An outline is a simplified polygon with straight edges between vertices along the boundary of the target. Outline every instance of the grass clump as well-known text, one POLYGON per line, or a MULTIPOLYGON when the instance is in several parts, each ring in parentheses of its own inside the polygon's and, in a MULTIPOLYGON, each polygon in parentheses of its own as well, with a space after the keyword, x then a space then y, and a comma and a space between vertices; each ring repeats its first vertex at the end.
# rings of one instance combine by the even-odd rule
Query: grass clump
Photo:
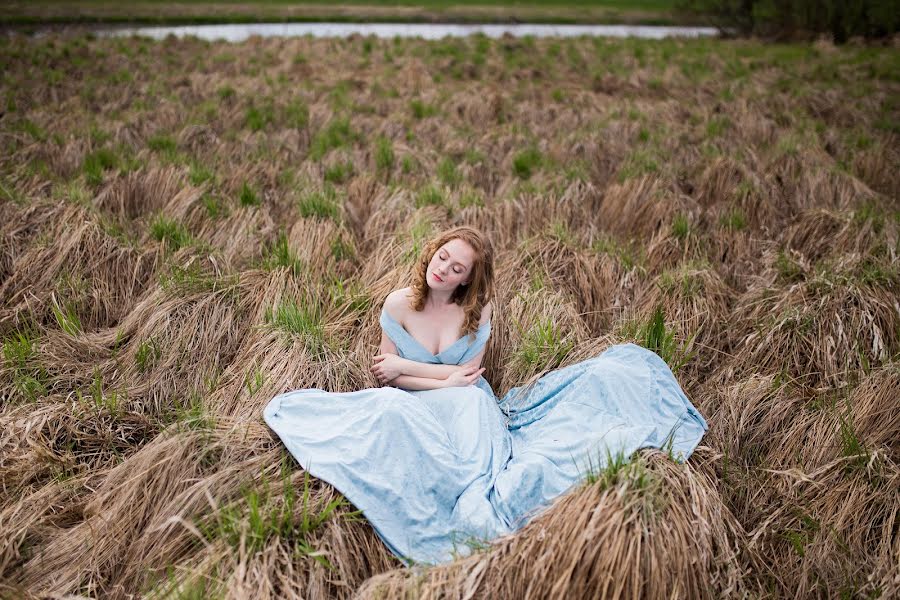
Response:
POLYGON ((103 172, 108 169, 114 168, 117 164, 117 156, 112 150, 105 148, 101 148, 87 155, 83 163, 82 167, 87 183, 91 185, 99 185, 103 180, 103 172))
POLYGON ((216 91, 217 95, 220 100, 227 101, 232 99, 236 96, 236 92, 234 88, 230 86, 226 85, 221 87, 216 91))
POLYGON ((276 241, 269 249, 263 263, 265 268, 270 270, 278 268, 286 268, 296 276, 300 275, 303 271, 305 266, 302 260, 290 249, 286 234, 282 231, 279 235, 276 241))
POLYGON ((462 180, 462 175, 459 171, 454 161, 450 158, 446 156, 439 164, 437 170, 437 175, 440 181, 451 188, 457 186, 462 180))
POLYGON ((541 152, 536 148, 532 147, 518 153, 514 156, 513 163, 513 173, 522 180, 528 180, 541 165, 543 160, 541 152))
POLYGON ((139 344, 135 357, 135 365, 139 373, 144 374, 155 364, 162 355, 162 350, 156 340, 150 337, 139 344))
POLYGON ((404 156, 401 162, 401 169, 403 174, 411 174, 415 170, 418 163, 412 156, 404 156))
POLYGON ((691 234, 691 225, 686 215, 679 213, 673 219, 671 226, 672 235, 679 240, 684 240, 691 234))
POLYGON ((470 190, 463 191, 459 198, 459 206, 461 210, 469 207, 485 207, 485 202, 483 196, 476 190, 470 190))
POLYGON ((207 182, 215 182, 215 173, 213 169, 196 161, 192 161, 190 167, 188 177, 192 185, 199 186, 207 182))
POLYGON ((347 260, 352 260, 356 254, 354 247, 350 243, 346 242, 342 236, 337 236, 330 242, 330 250, 333 257, 336 261, 347 260))
POLYGON ((330 186, 326 186, 322 191, 312 191, 305 194, 298 200, 298 207, 301 217, 308 218, 330 219, 336 222, 340 220, 340 209, 334 188, 330 186))
POLYGON ((171 265, 161 273, 159 279, 161 288, 174 296, 203 292, 207 293, 225 291, 236 297, 238 290, 237 286, 238 280, 237 275, 219 276, 214 273, 205 272, 197 262, 192 262, 186 265, 171 265))
POLYGON ((59 327, 66 333, 72 336, 80 334, 82 330, 82 324, 73 304, 69 302, 64 302, 62 307, 54 295, 52 299, 52 310, 55 319, 59 327))
POLYGON ((880 234, 882 231, 886 221, 884 212, 873 202, 870 200, 864 203, 852 212, 852 220, 854 224, 861 227, 870 221, 873 233, 880 234))
POLYGON ((109 390, 104 387, 103 376, 99 369, 95 368, 93 374, 90 386, 86 391, 79 390, 75 390, 75 397, 79 405, 87 404, 97 410, 105 410, 114 415, 119 414, 127 397, 127 393, 115 389, 109 390))
POLYGON ((309 154, 312 159, 318 161, 330 150, 348 145, 356 139, 356 134, 351 128, 349 119, 345 117, 332 120, 332 121, 316 134, 311 143, 309 154))
POLYGON ((647 174, 658 173, 660 169, 659 159, 655 152, 650 148, 637 148, 629 155, 623 163, 618 173, 618 180, 620 184, 629 179, 636 178, 647 174))
POLYGON ((305 102, 299 99, 295 99, 288 103, 284 110, 284 115, 286 126, 299 129, 305 129, 309 123, 309 109, 305 102))
MULTIPOLYGON (((522 340, 514 355, 513 360, 530 368, 549 369, 556 368, 568 355, 574 347, 574 343, 551 318, 546 317, 539 320, 524 333, 522 340)), ((517 325, 521 332, 521 326, 517 325)))
POLYGON ((302 339, 307 349, 316 357, 323 357, 325 349, 324 317, 319 307, 315 303, 307 304, 290 299, 273 308, 268 308, 265 313, 265 322, 270 325, 292 336, 297 336, 302 339))
POLYGON ((663 310, 661 306, 657 306, 652 314, 646 322, 633 321, 625 323, 622 333, 625 337, 635 340, 638 344, 654 352, 667 363, 674 374, 693 357, 694 352, 691 348, 696 334, 693 335, 683 344, 676 340, 675 331, 667 327, 663 310))
POLYGON ((865 468, 870 461, 871 455, 869 450, 857 433, 853 418, 852 411, 848 400, 846 410, 838 412, 839 429, 838 433, 841 451, 841 456, 850 459, 843 467, 849 472, 865 468))
POLYGON ((177 250, 191 243, 192 238, 184 225, 174 220, 169 219, 160 213, 151 223, 151 236, 158 241, 166 243, 175 250, 177 250))
POLYGON ((775 261, 774 266, 780 280, 791 283, 802 280, 804 276, 804 268, 790 256, 788 252, 780 249, 775 261))
POLYGON ((409 245, 404 253, 402 258, 405 263, 409 263, 413 262, 419 258, 426 242, 433 234, 433 226, 428 220, 419 218, 409 229, 409 245))
POLYGON ((264 129, 275 121, 275 114, 274 107, 270 101, 260 106, 252 104, 247 108, 245 115, 245 126, 253 131, 259 131, 264 129))
POLYGON ((394 166, 395 160, 395 156, 391 140, 381 135, 376 141, 375 154, 375 162, 377 172, 389 176, 394 166))
POLYGON ((705 283, 701 273, 710 269, 710 264, 700 261, 690 261, 680 265, 676 268, 663 271, 657 281, 657 286, 666 294, 673 294, 678 293, 685 298, 697 297, 703 294, 705 287, 705 283))
POLYGON ((791 546, 798 557, 804 557, 806 553, 806 548, 813 540, 816 534, 821 528, 819 522, 809 515, 800 510, 795 508, 794 512, 799 513, 797 517, 797 525, 793 528, 782 531, 781 536, 791 544, 791 546))
POLYGON ((595 459, 588 453, 586 457, 586 466, 583 470, 583 484, 587 486, 597 485, 602 489, 608 489, 625 482, 633 489, 644 489, 648 487, 651 481, 650 474, 643 463, 639 458, 634 460, 627 456, 620 450, 614 453, 608 448, 604 448, 605 455, 595 459))
POLYGON ((324 176, 324 180, 329 183, 340 184, 346 182, 354 173, 355 169, 353 163, 349 160, 347 161, 339 162, 329 166, 325 169, 324 176))
POLYGON ((418 120, 421 120, 428 117, 436 115, 438 111, 436 107, 425 103, 419 99, 413 99, 410 103, 410 110, 414 118, 418 120))
POLYGON ((361 315, 371 308, 373 301, 371 297, 357 280, 346 280, 339 277, 334 277, 331 282, 329 288, 329 296, 333 305, 339 306, 343 305, 353 312, 361 315))
POLYGON ((239 194, 239 202, 241 206, 260 206, 261 201, 256 191, 246 182, 243 182, 239 194))
POLYGON ((419 190, 415 198, 415 207, 418 208, 435 205, 439 206, 444 204, 445 200, 444 194, 440 188, 434 185, 428 185, 419 190))
POLYGON ((2 347, 4 366, 12 372, 13 386, 16 393, 29 402, 33 402, 47 393, 48 374, 44 368, 37 366, 35 352, 36 334, 31 331, 21 330, 15 332, 8 338, 4 340, 2 347))
POLYGON ((220 539, 236 549, 243 549, 251 556, 263 550, 269 543, 277 542, 291 546, 295 559, 310 558, 332 571, 333 567, 324 554, 313 547, 312 535, 330 519, 339 518, 351 520, 358 518, 359 511, 339 512, 350 504, 340 495, 330 500, 321 500, 314 498, 309 473, 305 471, 303 490, 299 496, 291 480, 288 463, 283 459, 280 491, 273 490, 263 474, 259 487, 242 486, 240 500, 220 509, 210 517, 197 523, 198 528, 210 543, 220 539))
POLYGON ((745 229, 747 225, 747 221, 746 217, 741 209, 737 207, 733 207, 720 217, 720 225, 728 230, 735 231, 739 231, 745 229))
POLYGON ((620 242, 610 235, 602 235, 592 242, 591 248, 594 252, 606 254, 617 259, 627 271, 636 268, 645 269, 645 251, 643 246, 638 246, 633 243, 624 243, 620 242))
POLYGON ((147 143, 148 148, 154 152, 164 155, 166 158, 171 159, 177 154, 177 143, 171 136, 161 134, 150 137, 147 143))
POLYGON ((227 215, 229 211, 222 201, 218 196, 207 193, 202 196, 201 201, 205 209, 208 216, 214 220, 227 215))

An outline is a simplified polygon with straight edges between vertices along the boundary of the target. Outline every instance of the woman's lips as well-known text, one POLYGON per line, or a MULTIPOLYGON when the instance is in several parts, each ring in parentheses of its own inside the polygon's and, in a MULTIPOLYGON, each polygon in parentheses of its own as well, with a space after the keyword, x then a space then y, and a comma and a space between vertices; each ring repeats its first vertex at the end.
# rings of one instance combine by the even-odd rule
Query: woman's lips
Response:
POLYGON ((437 274, 433 272, 432 274, 435 279, 439 282, 443 282, 443 281, 437 274))

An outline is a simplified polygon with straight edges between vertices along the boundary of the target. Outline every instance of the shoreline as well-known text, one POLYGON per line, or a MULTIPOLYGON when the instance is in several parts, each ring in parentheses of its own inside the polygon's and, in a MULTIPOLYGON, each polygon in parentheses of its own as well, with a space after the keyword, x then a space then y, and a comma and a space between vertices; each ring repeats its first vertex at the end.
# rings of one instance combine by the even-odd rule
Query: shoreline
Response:
POLYGON ((605 7, 554 6, 458 6, 438 7, 355 5, 326 5, 304 4, 291 6, 211 4, 130 5, 126 7, 102 4, 63 5, 54 3, 42 4, 16 3, 0 7, 0 29, 23 29, 45 26, 166 26, 222 24, 295 23, 390 23, 413 24, 534 24, 684 26, 713 26, 711 20, 667 11, 621 10, 605 7))

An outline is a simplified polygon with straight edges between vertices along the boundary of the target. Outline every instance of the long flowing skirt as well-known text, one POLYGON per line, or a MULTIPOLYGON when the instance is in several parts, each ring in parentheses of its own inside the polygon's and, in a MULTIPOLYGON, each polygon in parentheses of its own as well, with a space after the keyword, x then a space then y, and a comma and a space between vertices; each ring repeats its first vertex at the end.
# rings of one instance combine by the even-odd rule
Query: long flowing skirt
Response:
POLYGON ((287 392, 274 397, 264 410, 264 419, 308 472, 336 487, 364 514, 386 545, 401 559, 410 562, 440 563, 468 553, 474 546, 520 528, 538 511, 583 478, 589 468, 599 468, 618 452, 627 457, 641 447, 666 448, 679 460, 686 460, 707 430, 707 423, 687 398, 667 365, 654 353, 632 343, 610 347, 599 356, 544 375, 532 388, 513 388, 499 402, 485 382, 472 386, 413 392, 387 387, 340 393, 309 389, 287 392))

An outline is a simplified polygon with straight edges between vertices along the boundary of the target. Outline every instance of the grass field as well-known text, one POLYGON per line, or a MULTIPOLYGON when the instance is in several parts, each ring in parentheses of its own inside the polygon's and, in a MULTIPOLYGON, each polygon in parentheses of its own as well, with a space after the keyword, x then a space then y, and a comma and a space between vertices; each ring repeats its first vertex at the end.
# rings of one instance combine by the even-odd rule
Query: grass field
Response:
POLYGON ((900 592, 900 260, 899 53, 892 48, 760 44, 748 41, 485 38, 448 40, 252 39, 240 44, 63 36, 0 38, 0 340, 0 597, 197 598, 441 597, 542 598, 896 597, 900 592), (541 373, 595 355, 613 343, 632 340, 657 350, 711 426, 700 448, 684 466, 653 450, 595 472, 520 532, 447 565, 422 571, 405 570, 336 490, 304 474, 261 420, 262 407, 279 391, 301 388, 351 390, 375 385, 367 369, 379 339, 378 313, 386 293, 405 284, 411 262, 431 233, 456 223, 474 224, 490 234, 498 251, 495 314, 484 374, 499 395, 541 373))
POLYGON ((387 2, 364 0, 357 2, 328 2, 321 0, 298 3, 285 0, 141 0, 125 3, 102 0, 18 0, 0 4, 0 25, 15 26, 44 25, 56 23, 140 23, 170 24, 325 21, 506 23, 514 22, 575 23, 684 24, 698 21, 696 18, 674 11, 674 0, 596 0, 585 2, 558 1, 502 2, 495 0, 470 0, 456 1, 438 0, 387 2))

